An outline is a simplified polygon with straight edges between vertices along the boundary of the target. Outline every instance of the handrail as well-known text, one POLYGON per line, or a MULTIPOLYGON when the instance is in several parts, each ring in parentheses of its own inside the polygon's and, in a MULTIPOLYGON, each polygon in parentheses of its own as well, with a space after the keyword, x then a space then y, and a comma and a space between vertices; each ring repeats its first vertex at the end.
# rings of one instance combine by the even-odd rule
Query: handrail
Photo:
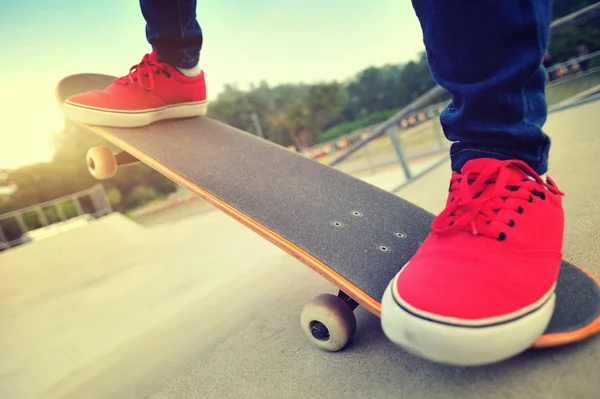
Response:
POLYGON ((411 113, 419 109, 432 99, 445 92, 445 89, 438 85, 437 85, 404 108, 395 115, 389 118, 384 122, 373 129, 372 134, 368 137, 348 147, 346 151, 337 158, 332 161, 328 166, 334 166, 342 161, 362 147, 371 141, 381 136, 392 126, 396 124, 411 113))
POLYGON ((97 184, 92 187, 88 189, 82 190, 76 193, 57 198, 47 201, 9 212, 0 215, 0 220, 3 220, 21 214, 27 213, 35 210, 39 208, 44 208, 59 202, 65 202, 71 200, 75 197, 79 197, 83 196, 88 195, 98 190, 98 189, 101 184, 97 184))
POLYGON ((557 19, 551 23, 551 31, 555 32, 558 30, 566 28, 583 23, 593 18, 600 16, 600 1, 589 6, 583 8, 579 10, 561 18, 557 19))

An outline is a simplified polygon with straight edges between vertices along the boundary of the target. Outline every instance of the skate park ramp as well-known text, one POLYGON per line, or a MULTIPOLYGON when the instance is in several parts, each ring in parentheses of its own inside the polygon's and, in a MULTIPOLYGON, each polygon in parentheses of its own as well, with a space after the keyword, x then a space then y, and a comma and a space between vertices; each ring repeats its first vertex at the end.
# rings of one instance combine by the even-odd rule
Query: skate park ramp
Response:
MULTIPOLYGON (((120 348, 136 341, 150 330, 157 328, 194 301, 205 301, 210 294, 258 263, 275 255, 280 257, 282 251, 262 240, 256 241, 256 235, 247 229, 239 229, 238 223, 218 212, 212 212, 200 221, 184 221, 154 229, 147 229, 116 212, 84 226, 26 244, 0 254, 0 392, 0 398, 24 398, 61 397, 75 385, 119 362, 123 354, 120 348), (236 250, 231 251, 233 237, 236 250), (225 233, 215 236, 215 232, 225 233)), ((196 332, 222 320, 226 312, 219 312, 188 331, 196 332)), ((138 365, 139 372, 145 370, 144 365, 138 365)), ((152 365, 161 358, 153 358, 152 365)), ((95 397, 85 393, 82 397, 95 397)))
MULTIPOLYGON (((200 216, 143 229, 134 242, 128 234, 121 245, 105 252, 98 243, 107 236, 105 230, 78 243, 84 248, 78 256, 68 254, 66 244, 44 247, 44 258, 0 256, 0 354, 0 398, 303 398, 469 398, 562 399, 597 398, 599 390, 600 336, 563 348, 530 351, 501 363, 482 367, 462 368, 433 364, 405 352, 385 339, 378 319, 362 309, 357 310, 358 329, 352 343, 342 352, 326 353, 309 344, 300 327, 299 317, 303 306, 318 293, 338 291, 317 274, 222 213, 209 212, 200 216), (18 261, 28 276, 46 272, 44 281, 61 280, 51 291, 38 282, 34 285, 40 294, 24 295, 30 281, 16 272, 6 260, 18 261), (81 267, 84 284, 70 272, 81 267), (63 277, 47 272, 54 267, 63 277)), ((597 125, 600 101, 550 114, 546 129, 553 141, 549 172, 563 191, 566 215, 565 258, 600 276, 598 211, 600 188, 600 166, 596 154, 600 147, 597 125)), ((433 212, 443 209, 450 175, 449 161, 404 187, 397 194, 433 212)))
POLYGON ((119 250, 125 251, 143 243, 144 229, 136 223, 119 213, 112 213, 96 220, 51 234, 33 234, 33 241, 0 254, 0 302, 12 306, 27 302, 31 298, 49 295, 53 292, 62 290, 65 284, 70 285, 89 279, 95 270, 99 270, 93 263, 100 262, 109 267, 119 250), (88 262, 92 257, 95 262, 88 262))

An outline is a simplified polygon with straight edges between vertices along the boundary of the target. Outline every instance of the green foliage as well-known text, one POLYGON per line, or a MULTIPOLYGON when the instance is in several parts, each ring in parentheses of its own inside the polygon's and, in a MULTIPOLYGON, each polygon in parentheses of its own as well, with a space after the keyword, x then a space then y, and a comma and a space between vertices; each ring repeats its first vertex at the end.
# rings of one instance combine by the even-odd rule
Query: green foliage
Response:
POLYGON ((323 132, 319 139, 322 141, 326 141, 352 132, 362 128, 382 122, 386 120, 398 112, 401 109, 397 109, 378 111, 374 112, 354 121, 346 122, 335 126, 323 132))
POLYGON ((121 207, 123 199, 123 197, 121 193, 118 188, 114 187, 110 187, 106 192, 107 199, 112 208, 117 208, 121 207))
POLYGON ((240 90, 234 86, 227 86, 217 99, 209 107, 209 116, 254 134, 258 132, 251 114, 255 114, 265 135, 269 140, 285 146, 293 145, 298 149, 304 149, 322 141, 383 120, 424 93, 434 85, 424 52, 416 61, 411 61, 404 65, 389 65, 379 68, 371 67, 361 72, 353 79, 347 82, 332 82, 309 85, 302 84, 294 85, 289 84, 270 87, 265 81, 247 91, 240 90))
POLYGON ((261 129, 269 140, 285 146, 294 145, 298 148, 303 148, 311 145, 322 129, 338 117, 344 106, 345 94, 343 87, 336 82, 312 85, 281 85, 271 88, 264 82, 248 91, 243 91, 234 86, 226 86, 216 101, 209 105, 209 116, 251 133, 258 134, 256 120, 260 125, 261 129), (256 121, 252 118, 254 113, 256 121))
POLYGON ((151 187, 146 186, 141 184, 134 187, 130 192, 128 197, 127 197, 126 201, 134 204, 137 203, 147 203, 153 200, 157 196, 157 192, 151 187))

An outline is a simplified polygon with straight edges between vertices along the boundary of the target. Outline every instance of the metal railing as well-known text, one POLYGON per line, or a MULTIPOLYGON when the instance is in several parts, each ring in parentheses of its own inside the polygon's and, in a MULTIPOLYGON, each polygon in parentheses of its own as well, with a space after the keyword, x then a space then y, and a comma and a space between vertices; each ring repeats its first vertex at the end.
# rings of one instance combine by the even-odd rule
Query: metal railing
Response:
POLYGON ((0 215, 0 251, 19 245, 23 243, 22 237, 34 229, 30 229, 25 219, 25 215, 34 213, 38 222, 33 224, 45 228, 55 223, 65 222, 72 218, 68 218, 63 207, 66 204, 71 204, 77 215, 73 217, 78 217, 88 214, 96 218, 112 213, 112 208, 107 198, 103 184, 96 184, 91 188, 72 194, 0 215), (2 227, 2 222, 13 218, 19 231, 18 237, 9 240, 5 232, 2 227), (85 212, 81 199, 85 197, 89 197, 93 211, 91 212, 85 212), (59 220, 51 222, 47 214, 47 209, 53 209, 54 213, 54 218, 59 220))
POLYGON ((579 25, 587 21, 596 17, 600 16, 600 2, 591 5, 583 8, 564 17, 557 19, 552 22, 551 26, 552 32, 567 28, 572 26, 579 25))
POLYGON ((589 70, 583 70, 581 66, 584 62, 600 56, 600 50, 587 54, 583 55, 570 59, 566 61, 558 62, 554 64, 550 67, 546 69, 549 77, 550 81, 549 85, 560 82, 570 75, 577 74, 580 72, 586 72, 589 70))

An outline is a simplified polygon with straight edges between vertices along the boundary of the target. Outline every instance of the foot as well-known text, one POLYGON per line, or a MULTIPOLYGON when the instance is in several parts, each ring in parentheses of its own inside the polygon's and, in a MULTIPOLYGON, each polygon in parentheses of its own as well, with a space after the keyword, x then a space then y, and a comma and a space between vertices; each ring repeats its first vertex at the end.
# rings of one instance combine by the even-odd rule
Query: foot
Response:
POLYGON ((110 86, 103 90, 95 90, 72 96, 66 100, 63 106, 63 112, 67 118, 85 124, 118 127, 137 127, 146 125, 156 121, 166 119, 199 116, 206 114, 207 108, 205 78, 203 71, 196 77, 188 77, 172 66, 159 61, 157 52, 145 55, 140 63, 132 67, 129 74, 114 81, 110 86))
POLYGON ((486 364, 504 360, 529 348, 544 331, 554 311, 556 284, 561 264, 564 221, 561 192, 549 177, 543 179, 522 161, 502 161, 491 159, 478 159, 467 162, 461 173, 453 172, 446 207, 433 222, 432 231, 415 255, 389 284, 382 300, 381 322, 387 337, 415 355, 440 363, 465 366, 486 364))

